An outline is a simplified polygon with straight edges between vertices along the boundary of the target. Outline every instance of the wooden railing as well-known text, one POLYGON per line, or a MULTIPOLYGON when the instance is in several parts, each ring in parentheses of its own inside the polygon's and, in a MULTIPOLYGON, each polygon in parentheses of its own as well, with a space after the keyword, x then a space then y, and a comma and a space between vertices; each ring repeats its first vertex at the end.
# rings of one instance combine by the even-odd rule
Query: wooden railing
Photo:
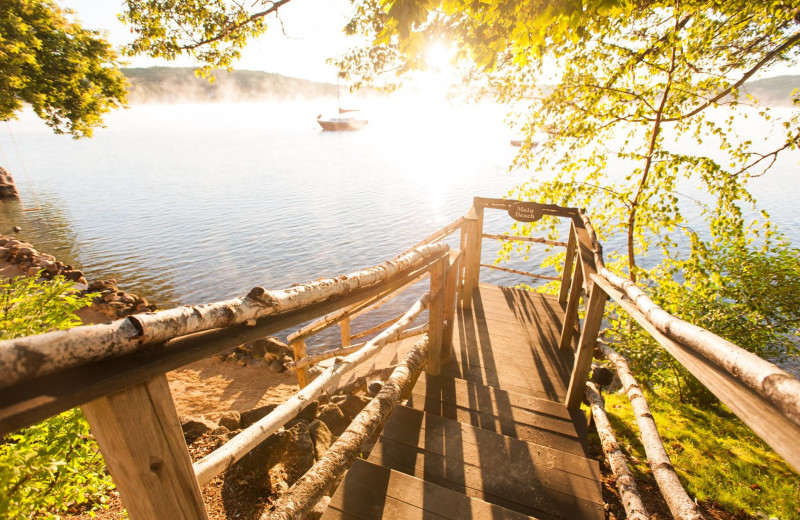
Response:
MULTIPOLYGON (((207 518, 199 486, 231 465, 324 392, 333 392, 343 377, 392 341, 426 333, 408 364, 392 377, 409 385, 409 367, 424 366, 434 376, 450 358, 456 305, 468 311, 480 277, 481 262, 483 239, 519 241, 566 248, 563 272, 550 276, 509 269, 516 274, 560 282, 557 299, 565 310, 559 348, 574 351, 574 363, 564 405, 576 409, 582 400, 607 298, 611 297, 680 362, 794 467, 800 470, 800 453, 795 444, 800 435, 800 383, 781 369, 704 330, 676 319, 654 305, 636 285, 607 270, 589 219, 578 209, 500 199, 475 198, 469 213, 390 261, 358 272, 275 291, 256 287, 244 298, 133 316, 107 323, 0 342, 0 436, 73 407, 82 406, 131 518, 207 518), (164 373, 207 356, 312 321, 289 336, 301 391, 204 459, 192 465, 164 373), (567 242, 527 237, 483 234, 483 221, 485 209, 506 210, 514 219, 532 222, 545 215, 569 221, 567 242), (429 290, 405 314, 353 334, 350 328, 355 318, 380 307, 406 289, 428 278, 429 290), (304 343, 309 337, 336 324, 340 327, 341 343, 308 354, 304 343), (339 358, 312 381, 309 366, 332 357, 339 358), (442 240, 460 230, 460 249, 452 251, 442 240), (429 323, 412 328, 413 321, 427 308, 429 323), (584 320, 579 319, 580 301, 584 300, 584 320), (352 343, 378 332, 370 341, 352 343)), ((401 392, 397 388, 380 398, 396 401, 401 392)), ((385 400, 381 413, 384 419, 391 407, 385 400)), ((358 453, 358 447, 349 446, 348 453, 358 453)))
POLYGON ((464 224, 466 240, 461 242, 465 255, 465 271, 461 303, 466 308, 470 308, 473 289, 479 285, 481 267, 495 269, 537 279, 560 282, 558 301, 566 309, 560 337, 560 348, 575 350, 575 359, 565 403, 569 408, 576 409, 580 407, 595 345, 602 321, 604 306, 607 296, 603 291, 593 291, 590 276, 596 273, 594 247, 579 209, 504 199, 476 198, 464 224), (532 243, 566 248, 563 271, 559 274, 544 275, 481 263, 482 239, 532 243), (539 237, 486 234, 482 232, 485 209, 504 210, 514 219, 525 222, 532 222, 546 216, 565 220, 570 225, 567 242, 551 240, 539 237), (581 299, 588 296, 584 321, 579 320, 579 310, 581 299), (579 335, 576 343, 576 331, 579 335))
POLYGON ((0 436, 76 406, 81 405, 131 518, 207 518, 199 487, 234 463, 277 430, 322 393, 335 391, 343 377, 391 342, 427 331, 425 346, 428 373, 437 374, 442 358, 448 360, 458 282, 459 254, 436 237, 380 265, 340 277, 321 280, 275 292, 256 287, 246 297, 199 306, 188 306, 159 312, 137 315, 111 322, 0 342, 0 436), (239 433, 234 439, 192 465, 164 373, 192 362, 314 319, 318 320, 293 334, 302 389, 264 418, 239 433), (353 336, 343 325, 343 347, 317 356, 308 356, 297 347, 297 340, 376 307, 423 278, 430 278, 430 290, 401 316, 353 336), (306 368, 323 357, 343 356, 311 382, 306 368), (415 328, 409 327, 425 309, 429 309, 429 323, 415 328), (385 329, 366 343, 350 345, 350 340, 378 332, 378 328, 385 329))

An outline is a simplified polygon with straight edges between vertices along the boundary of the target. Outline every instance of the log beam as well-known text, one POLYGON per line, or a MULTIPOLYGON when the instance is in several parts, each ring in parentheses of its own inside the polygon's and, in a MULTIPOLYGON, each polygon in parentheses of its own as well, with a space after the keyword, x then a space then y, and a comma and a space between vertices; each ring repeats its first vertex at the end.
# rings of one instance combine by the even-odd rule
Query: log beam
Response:
POLYGON ((197 481, 193 472, 190 458, 165 375, 160 375, 148 381, 87 403, 82 408, 131 520, 145 520, 159 518, 179 520, 204 520, 208 518, 197 481))

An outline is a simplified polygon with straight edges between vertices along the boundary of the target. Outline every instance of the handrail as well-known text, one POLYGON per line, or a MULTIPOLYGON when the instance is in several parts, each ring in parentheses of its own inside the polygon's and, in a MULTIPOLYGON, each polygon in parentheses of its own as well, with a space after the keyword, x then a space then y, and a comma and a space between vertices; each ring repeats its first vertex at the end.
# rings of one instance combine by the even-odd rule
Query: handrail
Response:
POLYGON ((541 237, 532 237, 508 235, 487 234, 482 234, 482 238, 494 239, 504 241, 515 241, 537 243, 560 247, 567 247, 568 243, 561 241, 557 241, 548 239, 541 237))
POLYGON ((411 308, 400 321, 370 341, 360 350, 340 359, 296 394, 282 403, 273 411, 241 432, 225 444, 194 464, 194 468, 198 483, 202 486, 214 477, 231 466, 243 456, 276 431, 327 390, 337 385, 343 376, 374 355, 388 342, 391 336, 406 329, 429 305, 430 297, 426 292, 411 308))
POLYGON ((115 357, 194 333, 246 323, 306 306, 383 282, 447 250, 448 245, 440 243, 425 245, 376 266, 335 278, 323 279, 281 290, 271 291, 256 286, 246 297, 196 306, 186 306, 153 313, 140 314, 106 324, 85 326, 0 342, 0 389, 34 378, 91 362, 115 357))

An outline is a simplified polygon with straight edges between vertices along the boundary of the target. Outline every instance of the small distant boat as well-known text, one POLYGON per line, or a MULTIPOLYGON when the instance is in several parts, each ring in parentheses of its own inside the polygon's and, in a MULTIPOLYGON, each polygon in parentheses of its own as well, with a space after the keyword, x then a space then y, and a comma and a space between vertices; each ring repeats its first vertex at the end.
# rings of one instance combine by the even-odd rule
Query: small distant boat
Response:
POLYGON ((363 129, 368 124, 368 120, 364 119, 358 119, 352 116, 341 117, 343 113, 356 112, 359 110, 349 109, 345 109, 339 108, 339 117, 323 118, 322 115, 318 115, 317 120, 323 131, 354 131, 363 129))
MULTIPOLYGON (((520 147, 522 146, 525 141, 523 140, 517 140, 511 139, 510 142, 511 146, 520 147)), ((532 141, 531 144, 531 148, 535 148, 539 145, 539 141, 532 141)))

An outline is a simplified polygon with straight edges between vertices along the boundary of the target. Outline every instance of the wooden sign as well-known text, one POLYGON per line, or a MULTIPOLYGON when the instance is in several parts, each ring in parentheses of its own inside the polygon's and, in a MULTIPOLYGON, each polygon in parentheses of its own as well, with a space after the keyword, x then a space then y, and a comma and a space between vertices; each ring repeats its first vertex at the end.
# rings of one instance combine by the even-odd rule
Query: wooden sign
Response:
POLYGON ((518 202, 509 207, 508 214, 515 220, 523 222, 535 222, 542 218, 543 214, 540 204, 533 202, 518 202))

